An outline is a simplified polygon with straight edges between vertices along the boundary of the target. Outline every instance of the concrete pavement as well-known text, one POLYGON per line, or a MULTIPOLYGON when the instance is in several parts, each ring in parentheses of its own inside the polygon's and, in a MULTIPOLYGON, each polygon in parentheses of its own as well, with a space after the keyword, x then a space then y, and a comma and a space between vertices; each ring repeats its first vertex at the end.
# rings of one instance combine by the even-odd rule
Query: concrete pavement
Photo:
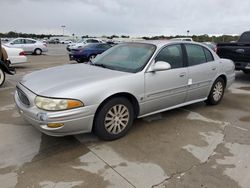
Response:
POLYGON ((92 134, 84 134, 59 138, 43 135, 23 120, 16 111, 13 99, 13 94, 16 82, 25 74, 40 69, 69 63, 64 46, 51 45, 49 54, 41 56, 29 56, 29 63, 18 66, 16 75, 7 77, 7 81, 0 91, 0 187, 21 187, 63 188, 80 187, 126 187, 137 187, 145 188, 149 187, 190 188, 202 187, 213 188, 220 187, 234 188, 239 187, 246 188, 250 187, 250 76, 239 72, 235 83, 225 94, 223 101, 217 106, 206 106, 204 102, 137 120, 128 135, 119 140, 111 142, 101 141, 92 134))

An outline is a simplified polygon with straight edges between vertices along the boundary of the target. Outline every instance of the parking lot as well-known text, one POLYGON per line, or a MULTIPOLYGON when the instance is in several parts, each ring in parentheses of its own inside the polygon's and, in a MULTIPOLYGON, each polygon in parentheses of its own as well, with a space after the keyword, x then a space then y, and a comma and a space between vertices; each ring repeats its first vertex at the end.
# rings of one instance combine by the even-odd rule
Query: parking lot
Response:
POLYGON ((235 84, 225 93, 224 99, 218 106, 208 106, 204 103, 199 103, 137 120, 129 133, 121 139, 110 142, 101 141, 92 134, 85 134, 63 137, 52 137, 42 134, 22 119, 16 110, 13 98, 16 83, 23 75, 37 70, 70 63, 64 45, 49 45, 49 52, 40 56, 28 56, 28 63, 16 66, 16 73, 13 77, 8 75, 5 84, 0 89, 0 187, 41 187, 46 188, 97 187, 143 187, 193 188, 200 187, 204 188, 223 187, 232 188, 241 187, 246 188, 250 187, 250 76, 237 71, 235 84))

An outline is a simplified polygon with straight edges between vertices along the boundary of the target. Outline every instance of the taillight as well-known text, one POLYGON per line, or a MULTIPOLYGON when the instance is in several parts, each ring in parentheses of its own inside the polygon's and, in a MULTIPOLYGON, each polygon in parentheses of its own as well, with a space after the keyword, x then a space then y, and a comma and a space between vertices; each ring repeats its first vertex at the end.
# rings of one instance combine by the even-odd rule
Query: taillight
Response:
POLYGON ((23 51, 19 53, 19 56, 25 56, 25 55, 24 51, 23 51))
POLYGON ((214 50, 216 54, 217 52, 218 54, 218 47, 216 46, 214 50))
POLYGON ((46 47, 47 47, 47 44, 42 44, 46 47))

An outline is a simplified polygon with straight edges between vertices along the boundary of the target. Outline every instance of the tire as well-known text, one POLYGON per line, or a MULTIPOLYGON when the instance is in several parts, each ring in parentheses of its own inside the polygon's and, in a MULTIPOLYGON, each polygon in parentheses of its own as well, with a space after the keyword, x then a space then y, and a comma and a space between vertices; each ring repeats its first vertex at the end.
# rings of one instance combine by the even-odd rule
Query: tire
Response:
POLYGON ((77 63, 82 63, 85 62, 81 59, 76 59, 77 63))
POLYGON ((218 78, 217 78, 212 87, 209 95, 207 100, 205 102, 209 105, 216 105, 220 103, 223 97, 225 89, 225 81, 220 77, 218 78))
POLYGON ((0 67, 0 86, 2 86, 5 81, 5 73, 0 67))
POLYGON ((38 48, 34 50, 34 54, 37 55, 41 55, 42 54, 42 50, 38 48))
POLYGON ((95 117, 93 130, 96 135, 101 139, 105 140, 109 140, 109 141, 118 139, 126 135, 126 134, 132 126, 134 119, 134 110, 132 104, 126 98, 122 98, 118 97, 120 98, 114 98, 108 101, 103 105, 101 107, 98 111, 95 117))
POLYGON ((250 70, 244 70, 242 71, 246 74, 250 74, 250 70))
POLYGON ((97 56, 93 54, 89 56, 89 61, 91 61, 97 56))

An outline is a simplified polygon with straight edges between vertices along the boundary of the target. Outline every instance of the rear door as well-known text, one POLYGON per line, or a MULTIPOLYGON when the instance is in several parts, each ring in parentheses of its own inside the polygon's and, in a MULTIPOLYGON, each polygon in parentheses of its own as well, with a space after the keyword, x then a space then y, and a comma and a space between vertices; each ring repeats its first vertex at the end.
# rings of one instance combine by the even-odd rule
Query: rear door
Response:
POLYGON ((218 62, 214 60, 214 58, 211 52, 206 48, 200 45, 196 44, 185 44, 185 46, 188 62, 188 89, 187 102, 206 98, 208 95, 214 79, 217 74, 218 70, 218 62))
POLYGON ((25 39, 25 46, 24 44, 25 48, 25 51, 32 53, 33 53, 36 47, 36 41, 35 40, 25 39))

